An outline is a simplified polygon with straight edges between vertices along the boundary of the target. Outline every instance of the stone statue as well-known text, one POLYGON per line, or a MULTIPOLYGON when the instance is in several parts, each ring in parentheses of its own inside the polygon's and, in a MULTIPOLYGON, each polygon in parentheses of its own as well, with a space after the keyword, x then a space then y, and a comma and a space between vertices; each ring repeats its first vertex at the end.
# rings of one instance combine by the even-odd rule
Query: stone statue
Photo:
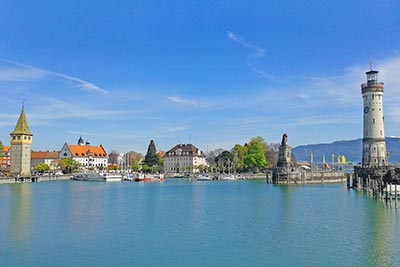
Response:
POLYGON ((287 144, 287 139, 288 137, 286 133, 284 133, 282 137, 281 147, 282 146, 286 146, 287 144))

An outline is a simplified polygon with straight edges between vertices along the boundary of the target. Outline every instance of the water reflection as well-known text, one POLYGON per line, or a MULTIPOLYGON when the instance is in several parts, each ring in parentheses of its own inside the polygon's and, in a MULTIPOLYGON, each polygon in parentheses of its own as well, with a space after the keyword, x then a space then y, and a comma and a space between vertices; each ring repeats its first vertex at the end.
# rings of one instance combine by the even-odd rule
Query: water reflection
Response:
POLYGON ((391 234, 394 231, 392 223, 393 215, 396 215, 393 208, 387 206, 381 202, 377 202, 373 199, 367 209, 367 215, 368 221, 366 231, 366 261, 365 266, 389 266, 393 265, 391 252, 392 245, 391 234))
POLYGON ((12 206, 10 211, 12 220, 10 225, 11 229, 10 233, 13 233, 15 237, 15 241, 18 243, 23 243, 30 238, 32 226, 31 201, 31 184, 11 184, 10 188, 12 200, 12 206))

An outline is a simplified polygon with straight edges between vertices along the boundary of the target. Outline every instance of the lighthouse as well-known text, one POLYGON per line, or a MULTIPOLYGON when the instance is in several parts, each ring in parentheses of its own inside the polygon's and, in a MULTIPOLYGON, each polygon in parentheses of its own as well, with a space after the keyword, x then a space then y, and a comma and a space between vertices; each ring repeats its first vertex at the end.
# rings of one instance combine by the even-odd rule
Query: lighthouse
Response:
POLYGON ((361 89, 363 100, 363 141, 362 139, 363 147, 362 165, 365 167, 380 167, 388 165, 387 159, 388 157, 386 149, 386 144, 384 130, 383 96, 384 90, 384 84, 378 81, 378 71, 373 70, 371 66, 370 71, 366 72, 368 82, 361 84, 361 89))

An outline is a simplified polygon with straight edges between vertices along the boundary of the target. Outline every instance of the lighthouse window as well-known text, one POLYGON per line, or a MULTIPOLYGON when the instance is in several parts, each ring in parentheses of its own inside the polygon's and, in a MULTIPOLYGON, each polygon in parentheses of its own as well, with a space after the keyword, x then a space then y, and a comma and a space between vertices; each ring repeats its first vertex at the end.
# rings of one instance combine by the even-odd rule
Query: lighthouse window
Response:
POLYGON ((372 99, 374 99, 374 95, 372 95, 372 99))
POLYGON ((13 140, 17 139, 16 138, 16 136, 13 136, 13 140))
POLYGON ((375 119, 373 117, 373 124, 375 124, 375 119))
POLYGON ((383 134, 381 129, 380 132, 381 137, 383 134))
POLYGON ((17 136, 17 140, 20 140, 21 138, 21 136, 17 136))

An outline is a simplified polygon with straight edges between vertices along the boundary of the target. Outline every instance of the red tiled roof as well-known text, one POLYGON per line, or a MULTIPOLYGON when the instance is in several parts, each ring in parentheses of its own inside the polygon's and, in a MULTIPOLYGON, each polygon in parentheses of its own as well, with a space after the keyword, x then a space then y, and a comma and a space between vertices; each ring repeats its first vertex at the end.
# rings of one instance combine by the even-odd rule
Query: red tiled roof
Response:
POLYGON ((74 157, 88 157, 88 154, 91 153, 93 158, 102 158, 107 157, 107 153, 105 151, 102 146, 90 146, 72 145, 68 145, 69 149, 71 150, 73 158, 74 157))
POLYGON ((8 153, 11 147, 12 146, 3 146, 4 148, 4 153, 8 153))
POLYGON ((32 150, 31 155, 31 159, 58 159, 59 152, 40 152, 42 151, 34 152, 32 150))

